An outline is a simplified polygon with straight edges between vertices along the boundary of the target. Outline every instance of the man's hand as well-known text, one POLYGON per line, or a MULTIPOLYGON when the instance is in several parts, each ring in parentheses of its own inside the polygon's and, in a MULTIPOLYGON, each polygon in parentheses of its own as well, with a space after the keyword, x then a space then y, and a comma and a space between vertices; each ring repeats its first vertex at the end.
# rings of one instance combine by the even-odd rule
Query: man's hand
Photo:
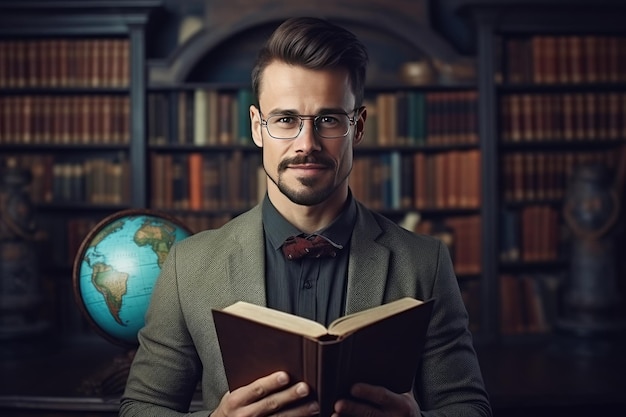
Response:
POLYGON ((334 409, 333 417, 388 417, 392 416, 405 417, 420 417, 420 409, 412 393, 398 394, 381 387, 360 383, 356 383, 350 391, 351 399, 342 399, 336 402, 334 409))
POLYGON ((268 416, 280 413, 280 417, 299 417, 313 415, 319 413, 319 406, 315 401, 303 400, 311 393, 307 384, 300 382, 290 386, 288 375, 284 372, 277 372, 268 376, 259 379, 246 386, 225 394, 216 410, 212 413, 211 417, 227 417, 268 416))

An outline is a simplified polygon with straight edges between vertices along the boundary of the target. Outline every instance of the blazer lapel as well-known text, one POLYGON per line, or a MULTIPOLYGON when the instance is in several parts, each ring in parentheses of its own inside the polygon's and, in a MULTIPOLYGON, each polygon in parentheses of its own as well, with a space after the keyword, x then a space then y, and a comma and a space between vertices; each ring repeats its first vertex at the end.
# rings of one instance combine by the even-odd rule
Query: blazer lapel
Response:
POLYGON ((225 247, 224 252, 228 254, 226 261, 227 272, 235 300, 241 300, 260 305, 266 305, 264 238, 261 216, 261 206, 257 205, 241 219, 237 227, 232 247, 225 247))
POLYGON ((375 241, 383 231, 368 210, 359 204, 357 220, 351 241, 350 257, 348 269, 348 277, 346 301, 346 315, 380 305, 383 302, 387 278, 387 272, 389 268, 390 254, 389 249, 375 241))

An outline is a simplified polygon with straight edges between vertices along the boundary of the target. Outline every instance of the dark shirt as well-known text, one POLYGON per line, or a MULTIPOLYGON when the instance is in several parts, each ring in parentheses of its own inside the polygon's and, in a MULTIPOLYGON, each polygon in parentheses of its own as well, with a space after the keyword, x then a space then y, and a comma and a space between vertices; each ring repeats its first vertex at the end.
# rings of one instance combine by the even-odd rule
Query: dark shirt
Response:
POLYGON ((281 247, 287 237, 302 233, 279 213, 266 195, 262 204, 262 212, 265 240, 267 302, 269 307, 314 320, 325 325, 344 314, 350 240, 356 220, 356 203, 350 194, 344 210, 329 226, 315 232, 344 247, 337 252, 337 257, 318 258, 303 258, 299 260, 288 260, 282 252, 281 247))

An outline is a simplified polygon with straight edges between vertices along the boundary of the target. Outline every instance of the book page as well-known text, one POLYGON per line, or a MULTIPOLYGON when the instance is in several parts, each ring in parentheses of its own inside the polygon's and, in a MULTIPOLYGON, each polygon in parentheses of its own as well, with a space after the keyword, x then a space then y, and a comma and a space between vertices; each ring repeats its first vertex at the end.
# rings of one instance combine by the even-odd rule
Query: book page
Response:
POLYGON ((339 336, 347 334, 375 322, 394 315, 398 313, 423 304, 423 302, 412 298, 407 297, 395 301, 339 318, 331 323, 328 330, 329 334, 339 336))
POLYGON ((297 316, 270 308, 241 301, 239 301, 223 309, 222 311, 235 315, 246 318, 252 321, 258 322, 290 332, 313 338, 318 338, 327 334, 327 329, 322 325, 312 320, 297 316))

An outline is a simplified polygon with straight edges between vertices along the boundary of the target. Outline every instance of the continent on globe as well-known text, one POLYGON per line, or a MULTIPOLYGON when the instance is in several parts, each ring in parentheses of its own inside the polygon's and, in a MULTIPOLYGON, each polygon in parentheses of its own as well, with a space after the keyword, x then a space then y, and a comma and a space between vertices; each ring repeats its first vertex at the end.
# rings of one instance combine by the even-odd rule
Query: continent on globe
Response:
POLYGON ((127 293, 127 285, 129 274, 123 272, 117 271, 109 265, 101 263, 97 263, 92 266, 93 272, 92 277, 92 281, 96 289, 103 295, 108 309, 116 322, 123 326, 127 326, 121 319, 119 313, 122 306, 122 297, 127 293))
POLYGON ((144 246, 149 245, 157 256, 158 264, 159 268, 161 268, 169 251, 176 240, 176 228, 172 225, 156 220, 150 219, 146 219, 134 236, 135 243, 139 246, 144 246))

